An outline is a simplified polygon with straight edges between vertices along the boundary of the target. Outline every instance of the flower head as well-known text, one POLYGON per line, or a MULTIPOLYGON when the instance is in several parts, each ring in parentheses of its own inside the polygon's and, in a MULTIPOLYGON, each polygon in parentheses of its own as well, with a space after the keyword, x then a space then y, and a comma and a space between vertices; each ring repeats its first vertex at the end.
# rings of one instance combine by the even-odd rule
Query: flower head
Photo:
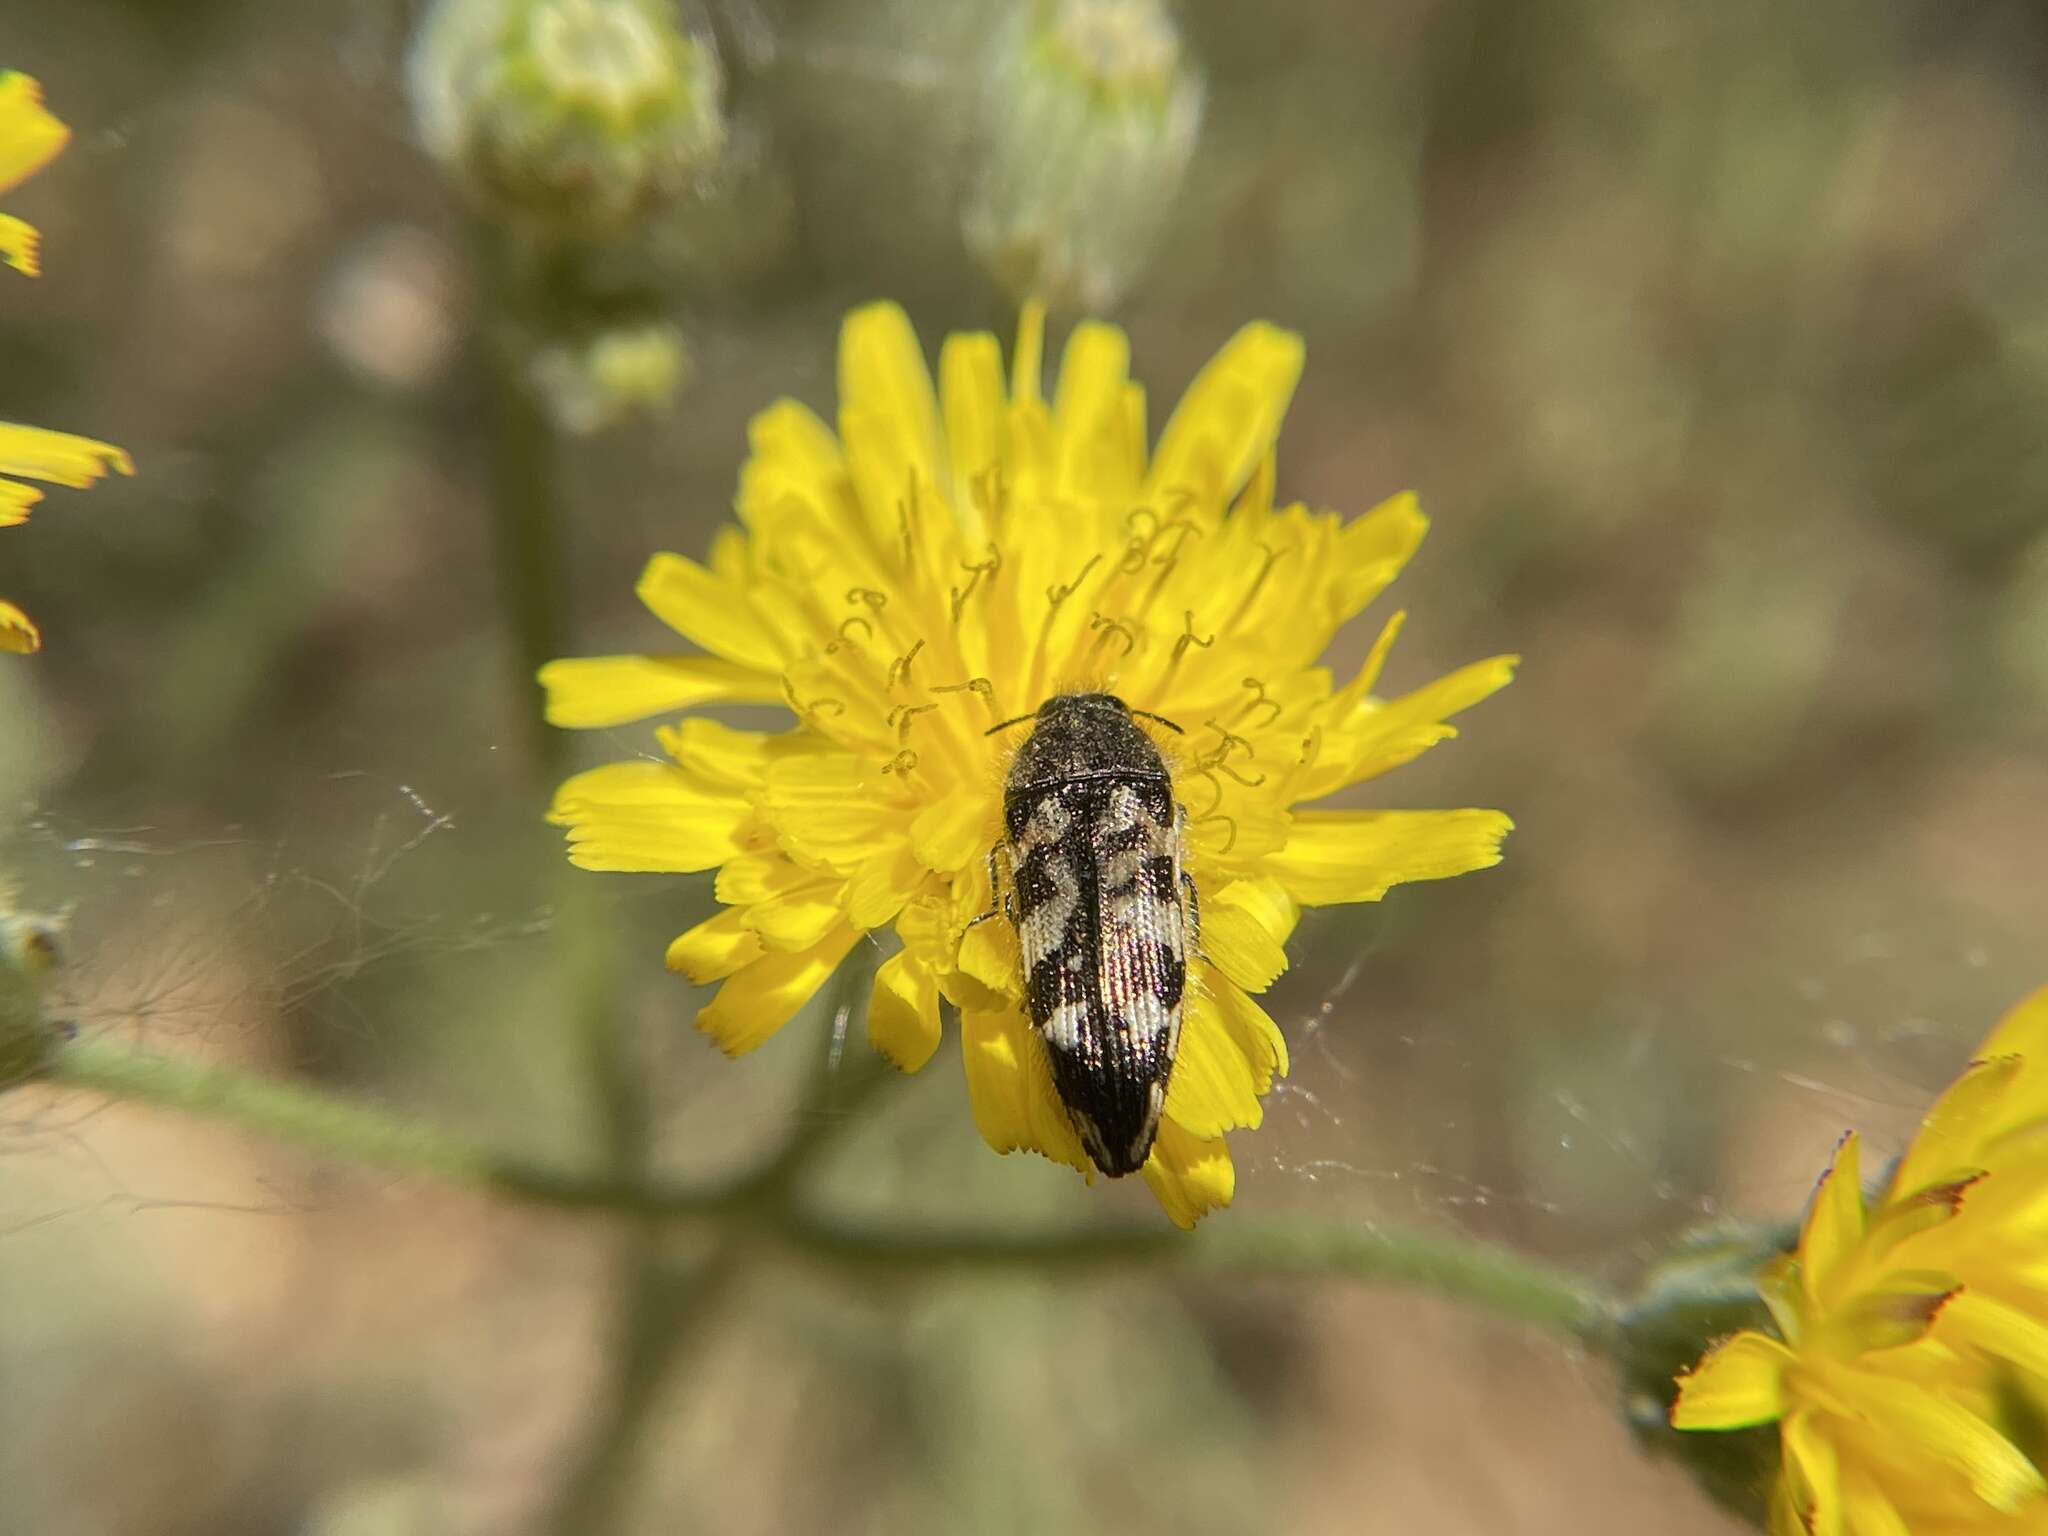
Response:
POLYGON ((438 0, 424 19, 408 63, 414 110, 424 145, 486 203, 577 235, 607 237, 688 192, 717 161, 725 141, 721 75, 710 37, 692 32, 670 0, 438 0))
MULTIPOLYGON (((9 476, 21 476, 75 488, 89 487, 109 469, 133 473, 127 453, 106 443, 47 429, 0 422, 0 529, 22 523, 44 492, 9 476)), ((36 81, 18 72, 0 72, 0 194, 11 190, 52 160, 68 140, 68 129, 44 108, 36 81)), ((31 277, 39 273, 37 230, 18 218, 0 213, 0 260, 31 277)), ((40 646, 40 631, 19 607, 0 599, 0 649, 25 654, 40 646)))
POLYGON ((1113 305, 1142 271, 1180 190, 1200 131, 1205 85, 1163 0, 1038 0, 1015 9, 991 36, 977 93, 976 160, 961 215, 964 240, 981 265, 1004 289, 1018 297, 1038 296, 1056 307, 1101 310, 1113 305))
POLYGON ((721 702, 783 703, 796 720, 783 732, 740 731, 701 717, 656 729, 663 756, 599 767, 563 783, 552 806, 578 865, 604 870, 716 871, 721 912, 672 943, 667 963, 695 981, 723 983, 697 1025, 730 1054, 758 1047, 806 1002, 864 933, 892 926, 903 947, 879 968, 867 1020, 872 1044, 903 1070, 920 1069, 940 1044, 942 996, 959 1010, 969 1093, 978 1127, 997 1150, 1028 1148, 1086 1172, 1090 1166, 1023 1010, 1017 939, 1008 922, 973 922, 991 907, 988 854, 1001 837, 1004 770, 1024 733, 988 730, 1076 687, 1098 688, 1182 728, 1156 735, 1188 818, 1187 863, 1202 918, 1163 1118, 1143 1174, 1180 1225, 1231 1199, 1234 1178, 1224 1133, 1260 1123, 1260 1099, 1288 1063, 1282 1034, 1253 997, 1280 974, 1301 905, 1378 900, 1391 885, 1491 866, 1510 823, 1499 812, 1296 809, 1396 767, 1455 733, 1444 720, 1507 682, 1513 658, 1486 660, 1393 700, 1374 693, 1401 615, 1388 619, 1358 672, 1339 683, 1317 660, 1332 634, 1392 582, 1425 531, 1412 497, 1399 496, 1354 521, 1275 502, 1274 442, 1303 360, 1299 338, 1261 323, 1247 326, 1201 371, 1148 454, 1143 389, 1129 377, 1127 338, 1101 323, 1074 329, 1050 400, 1041 393, 1041 315, 1027 310, 1007 386, 994 337, 955 334, 941 351, 936 389, 903 311, 876 304, 849 315, 840 340, 838 432, 786 399, 754 418, 738 494, 739 524, 714 538, 708 563, 657 554, 637 589, 649 609, 703 652, 554 661, 541 672, 553 724, 594 728, 721 702))
POLYGON ((1670 1418, 1677 1429, 1729 1429, 1778 1422, 1783 1466, 1770 1503, 1773 1530, 1875 1536, 2048 1529, 2048 1167, 2048 988, 2020 1004, 1987 1038, 1974 1061, 1926 1115, 1917 1138, 1871 1197, 1862 1191, 1859 1138, 1846 1135, 1813 1194, 1795 1251, 1768 1264, 1758 1282, 1778 1335, 1745 1329, 1718 1343, 1680 1382, 1670 1418))

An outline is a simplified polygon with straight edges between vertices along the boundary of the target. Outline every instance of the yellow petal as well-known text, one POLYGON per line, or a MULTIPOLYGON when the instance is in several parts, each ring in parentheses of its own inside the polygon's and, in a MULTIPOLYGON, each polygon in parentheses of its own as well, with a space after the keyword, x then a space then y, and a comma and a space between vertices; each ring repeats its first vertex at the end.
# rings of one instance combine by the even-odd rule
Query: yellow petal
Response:
POLYGON ((1337 554, 1332 567, 1334 617, 1341 621, 1359 612, 1394 580, 1426 535, 1428 524, 1412 492, 1402 492, 1347 523, 1339 534, 1337 554))
POLYGON ((700 985, 730 976, 762 955, 763 951, 758 935, 746 925, 742 911, 727 907, 709 919, 677 937, 669 946, 665 956, 667 968, 700 985))
POLYGON ((44 107, 39 84, 30 76, 12 70, 0 73, 0 193, 11 189, 48 164, 66 146, 69 130, 44 107))
POLYGON ((0 479, 0 528, 17 526, 27 521, 30 508, 43 499, 44 493, 39 489, 16 481, 0 479))
POLYGON ((917 481, 927 486, 944 485, 951 473, 944 451, 936 395, 917 337, 903 309, 892 303, 874 303, 851 312, 843 322, 839 350, 839 433, 850 475, 873 534, 879 539, 893 538, 899 526, 899 510, 917 481))
POLYGON ((1210 1210, 1230 1205, 1235 1185, 1234 1167, 1223 1138, 1204 1139, 1185 1129, 1170 1118, 1163 1118, 1152 1150, 1142 1171, 1147 1183, 1170 1219, 1184 1230, 1189 1230, 1210 1210))
POLYGON ((1014 1004, 1021 995, 1020 961, 1013 927, 1005 921, 986 921, 969 926, 961 933, 954 970, 941 980, 948 997, 964 1010, 999 1011, 1014 1004))
POLYGON ((1063 494, 1121 498, 1136 492, 1143 465, 1130 461, 1123 426, 1123 398, 1128 379, 1129 343, 1121 329, 1097 322, 1082 322, 1073 329, 1063 352, 1053 406, 1053 426, 1056 449, 1055 484, 1063 494))
POLYGON ((902 839, 902 808, 885 800, 871 782, 868 762, 850 753, 828 752, 789 758, 772 765, 759 801, 783 849, 801 862, 850 874, 865 865, 878 853, 902 839))
POLYGON ((715 866, 743 851, 738 834, 751 813, 744 799, 711 795, 691 785, 682 771, 664 763, 638 761, 605 765, 571 777, 558 789, 547 819, 569 829, 570 860, 584 869, 623 871, 694 872, 715 866))
POLYGON ((22 654, 33 653, 40 648, 40 633, 37 627, 19 607, 0 599, 0 651, 22 654))
POLYGON ((1804 1322, 1799 1260, 1796 1253, 1781 1253, 1764 1264, 1757 1272, 1756 1281, 1757 1290, 1781 1336, 1795 1350, 1800 1347, 1804 1322))
POLYGON ((40 275, 39 251, 41 235, 35 226, 16 216, 0 213, 0 261, 20 272, 31 277, 40 275))
POLYGON ((846 918, 840 898, 844 882, 831 880, 810 883, 803 889, 747 908, 746 924, 758 934, 767 950, 788 952, 806 950, 819 943, 846 918))
POLYGON ((1268 861, 1268 870, 1303 905, 1379 900, 1392 885, 1409 881, 1444 878, 1492 866, 1500 861, 1500 845, 1513 824, 1504 814, 1493 810, 1464 809, 1434 811, 1304 812, 1294 815, 1285 846, 1268 861))
POLYGON ((859 866, 846 884, 846 909, 850 922, 865 929, 877 928, 896 918, 924 882, 925 868, 908 849, 899 847, 882 849, 859 866))
POLYGON ((1043 303, 1035 299, 1026 302, 1020 309, 1017 336, 1012 359, 1011 399, 1015 403, 1034 403, 1041 400, 1045 311, 1043 303))
POLYGON ((1281 1030, 1259 1003, 1230 980, 1212 971, 1206 979, 1217 1004, 1218 1016, 1250 1067, 1255 1092, 1265 1095, 1275 1075, 1285 1076, 1289 1069, 1288 1051, 1281 1030))
POLYGON ((1284 943, 1293 928, 1299 911, 1278 882, 1260 879, 1235 880, 1202 901, 1199 950, 1239 986, 1251 991, 1264 991, 1288 966, 1284 943))
POLYGON ((69 433, 0 421, 0 474, 18 475, 79 489, 94 485, 109 469, 131 476, 134 464, 125 451, 113 445, 69 433))
POLYGON ((2048 987, 2043 987, 2018 1003, 2000 1020, 1975 1054, 1980 1059, 2005 1055, 2048 1055, 2048 987))
POLYGON ((991 823, 996 806, 968 792, 959 789, 919 811, 910 826, 911 848, 927 868, 946 875, 962 869, 978 858, 985 861, 994 833, 991 823))
POLYGON ((842 927, 813 949, 796 953, 769 953, 753 961, 725 980, 712 1000, 697 1016, 696 1027, 730 1056, 741 1055, 759 1046, 785 1024, 822 986, 861 935, 849 927, 842 927))
POLYGON ((989 1145, 999 1152, 1031 1150, 1086 1173, 1092 1168, 1053 1087, 1041 1044, 1024 1017, 1013 1009, 997 1012, 963 1011, 961 1018, 962 1051, 971 1106, 977 1127, 989 1145))
POLYGON ((1853 1131, 1842 1137, 1830 1165, 1818 1181, 1805 1214, 1798 1245, 1803 1286, 1809 1299, 1818 1301, 1835 1270, 1852 1253, 1864 1234, 1865 1215, 1859 1172, 1860 1140, 1853 1131))
POLYGON ((1843 1528, 1857 1536, 1912 1536, 1911 1529, 1890 1500, 1872 1479, 1854 1468, 1844 1472, 1842 1488, 1843 1528))
POLYGON ((1682 1430, 1729 1430, 1776 1420, 1786 1411, 1785 1372, 1797 1359, 1783 1344, 1760 1333, 1744 1330, 1716 1344, 1693 1368, 1677 1377, 1677 1394, 1669 1412, 1672 1426, 1682 1430))
POLYGON ((703 566, 676 553, 658 553, 650 559, 636 587, 636 595, 663 623, 708 651, 742 667, 778 675, 786 662, 782 640, 763 622, 743 593, 703 566))
POLYGON ((1383 774, 1414 759, 1432 745, 1455 736, 1455 730, 1442 722, 1449 716, 1472 706, 1511 682, 1520 658, 1508 654, 1471 664, 1410 693, 1381 704, 1332 733, 1324 754, 1332 769, 1342 762, 1342 773, 1318 774, 1316 786, 1304 792, 1310 798, 1383 774))
POLYGON ((1809 1410, 1793 1413, 1785 1422, 1782 1438, 1784 1469, 1792 1499, 1799 1510, 1808 1536, 1842 1536, 1844 1517, 1839 1454, 1818 1413, 1809 1410))
POLYGON ((1992 1360, 2005 1362, 2039 1378, 2048 1379, 2048 1323, 1994 1298, 1966 1288, 1949 1296, 1935 1323, 1940 1336, 1992 1360))
POLYGON ((1888 1181, 1886 1205, 1930 1186, 1947 1183, 1982 1167, 1984 1144, 2003 1127, 1996 1112, 2002 1099, 2009 1093, 2022 1071, 2022 1059, 2014 1055, 2002 1055, 1973 1061, 1926 1113, 1920 1130, 1888 1181))
MULTIPOLYGON (((1000 347, 995 337, 986 333, 957 333, 948 337, 940 354, 940 392, 950 468, 955 491, 954 504, 965 515, 971 503, 971 490, 977 478, 1002 464, 1004 456, 1004 401, 1000 347)), ((969 543, 976 542, 985 535, 978 527, 966 530, 969 543)))
POLYGON ((1840 1384, 1840 1390, 1879 1436, 1942 1462, 1966 1478, 1977 1497, 2000 1513, 2010 1514, 2048 1490, 2034 1464, 1996 1428, 1961 1403, 1914 1383, 1872 1371, 1856 1371, 1840 1384))
POLYGON ((851 521, 850 486, 836 436, 814 413, 799 403, 785 398, 756 415, 748 425, 750 455, 742 467, 735 506, 742 523, 757 535, 774 536, 795 525, 851 521))
POLYGON ((902 1071, 915 1072, 928 1062, 940 1043, 941 1027, 936 979, 907 949, 889 958, 877 971, 868 1012, 868 1038, 874 1049, 902 1071))
POLYGON ((712 656, 621 656, 559 659, 542 666, 537 677, 546 692, 545 719, 554 726, 573 729, 609 727, 710 702, 772 702, 782 698, 779 677, 712 656))
POLYGON ((1199 990, 1186 996, 1180 1038, 1168 1085, 1164 1112, 1196 1136, 1217 1137, 1234 1128, 1257 1128, 1263 1115, 1249 1062, 1220 1016, 1216 999, 1199 990))
POLYGON ((1194 379, 1163 430, 1147 482, 1147 495, 1163 496, 1180 489, 1224 501, 1235 495, 1275 440, 1302 369, 1304 349, 1300 338, 1261 321, 1244 326, 1194 379))
POLYGON ((764 781, 769 766, 778 756, 801 748, 802 737, 796 732, 770 733, 735 729, 712 719, 691 718, 672 726, 658 726, 654 733, 671 759, 699 784, 743 791, 758 789, 764 781))

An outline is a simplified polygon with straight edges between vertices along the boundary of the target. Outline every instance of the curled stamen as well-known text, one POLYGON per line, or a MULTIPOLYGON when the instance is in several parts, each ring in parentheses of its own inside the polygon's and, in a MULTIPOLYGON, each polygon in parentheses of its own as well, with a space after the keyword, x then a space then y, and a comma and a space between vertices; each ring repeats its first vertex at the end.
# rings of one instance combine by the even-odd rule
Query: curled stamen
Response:
POLYGON ((1215 720, 1204 721, 1205 726, 1217 733, 1219 740, 1214 750, 1200 760, 1205 768, 1222 764, 1233 750, 1242 749, 1247 757, 1256 757, 1256 751, 1249 741, 1235 734, 1215 720))
POLYGON ((940 706, 935 704, 900 705, 890 711, 887 720, 896 726, 900 743, 906 740, 908 731, 916 716, 924 713, 936 711, 940 706))
POLYGON ((895 773, 899 776, 905 775, 917 767, 919 759, 917 753, 906 748, 898 752, 881 770, 885 774, 895 773))
POLYGON ((1266 686, 1261 680, 1255 677, 1245 677, 1240 686, 1253 690, 1255 696, 1238 711, 1238 718, 1242 719, 1253 711, 1262 707, 1272 711, 1263 723, 1270 725, 1282 715, 1284 709, 1279 702, 1268 696, 1266 686))
POLYGON ((889 670, 886 686, 893 689, 899 682, 907 683, 910 681, 910 667, 926 642, 921 637, 912 646, 908 652, 893 661, 889 670))
POLYGON ((1132 574, 1143 568, 1149 549, 1149 545, 1146 540, 1135 536, 1127 541, 1123 555, 1119 559, 1117 570, 1119 574, 1132 574))
POLYGON ((1170 534, 1177 535, 1171 547, 1154 559, 1153 564, 1169 565, 1175 562, 1189 536, 1200 537, 1202 532, 1193 520, 1177 519, 1161 526, 1147 543, 1147 554, 1157 549, 1161 539, 1170 534))
POLYGON ((1178 662, 1191 644, 1207 648, 1213 645, 1216 638, 1213 634, 1205 639, 1197 634, 1194 627, 1194 616, 1192 611, 1185 612, 1185 633, 1177 639, 1172 657, 1173 662, 1178 662))
POLYGON ((1135 635, 1128 625, 1097 612, 1090 615, 1090 628, 1104 631, 1095 644, 1099 648, 1114 634, 1124 641, 1123 655, 1129 656, 1135 648, 1135 635))
POLYGON ((831 717, 843 716, 848 708, 843 701, 830 696, 822 696, 807 703, 801 698, 791 678, 785 673, 781 679, 783 691, 792 711, 807 720, 814 720, 823 711, 829 710, 831 717))
POLYGON ((934 694, 945 694, 965 691, 972 692, 980 696, 985 704, 992 708, 994 704, 994 691, 992 682, 989 678, 977 676, 961 683, 944 685, 933 685, 927 690, 934 694))
POLYGON ((1000 520, 1007 510, 1007 489, 1000 465, 991 465, 972 476, 970 480, 970 494, 981 510, 1000 520))
POLYGON ((1316 724, 1303 739, 1300 766, 1303 770, 1312 767, 1319 758, 1323 739, 1323 728, 1316 724))
POLYGON ((1249 777, 1225 763, 1220 761, 1210 765, 1210 771, 1220 773, 1227 776, 1237 783, 1246 787, 1258 787, 1266 781, 1266 775, 1262 772, 1254 777, 1249 777))
POLYGON ((862 639, 871 639, 874 634, 874 626, 865 618, 855 614, 842 621, 838 629, 839 642, 844 643, 852 640, 848 630, 853 626, 859 626, 862 632, 862 639))
POLYGON ((989 546, 990 558, 983 562, 961 562, 961 567, 970 573, 970 578, 964 587, 950 589, 952 618, 957 626, 966 601, 977 589, 984 576, 992 581, 1000 571, 1001 565, 1000 551, 992 542, 989 546))
POLYGON ((1133 508, 1126 516, 1125 525, 1135 539, 1148 543, 1156 533, 1160 521, 1158 513, 1151 507, 1142 505, 1133 508), (1148 525, 1141 528, 1141 518, 1148 525))
POLYGON ((1258 596, 1267 578, 1284 550, 1272 548, 1262 543, 1259 546, 1265 558, 1248 591, 1224 627, 1233 628, 1247 613, 1258 596))
POLYGON ((1228 835, 1222 847, 1216 851, 1218 856, 1228 854, 1234 845, 1238 829, 1238 825, 1234 817, 1213 814, 1199 819, 1197 823, 1222 822, 1228 827, 1228 835))
POLYGON ((888 595, 884 591, 858 586, 849 589, 846 598, 847 603, 863 603, 875 612, 879 612, 886 606, 888 595))
POLYGON ((1100 562, 1100 554, 1091 556, 1081 569, 1072 583, 1063 586, 1055 584, 1047 587, 1047 598, 1055 608, 1062 604, 1087 578, 1092 569, 1100 562))
POLYGON ((1224 794, 1223 787, 1211 768, 1204 766, 1199 768, 1195 776, 1206 781, 1214 797, 1209 806, 1192 819, 1197 822, 1205 821, 1212 817, 1220 807, 1224 794))

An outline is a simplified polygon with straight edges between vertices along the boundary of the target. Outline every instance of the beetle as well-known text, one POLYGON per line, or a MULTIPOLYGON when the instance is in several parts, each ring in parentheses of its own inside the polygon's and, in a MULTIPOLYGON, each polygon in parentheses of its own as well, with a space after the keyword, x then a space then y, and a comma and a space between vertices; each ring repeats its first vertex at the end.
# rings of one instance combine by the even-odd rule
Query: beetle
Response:
POLYGON ((1003 798, 1005 840, 989 856, 993 916, 998 851, 1006 855, 1011 878, 1001 903, 1018 936, 1027 1005, 1034 1030, 1044 1047, 1054 1087, 1095 1167, 1113 1179, 1142 1169, 1154 1142, 1180 1037, 1189 954, 1199 952, 1199 902, 1185 864, 1186 816, 1159 748, 1135 721, 1140 714, 1178 732, 1179 727, 1102 691, 1055 695, 1034 713, 992 726, 990 734, 1030 720, 1034 725, 1009 768, 1003 798))

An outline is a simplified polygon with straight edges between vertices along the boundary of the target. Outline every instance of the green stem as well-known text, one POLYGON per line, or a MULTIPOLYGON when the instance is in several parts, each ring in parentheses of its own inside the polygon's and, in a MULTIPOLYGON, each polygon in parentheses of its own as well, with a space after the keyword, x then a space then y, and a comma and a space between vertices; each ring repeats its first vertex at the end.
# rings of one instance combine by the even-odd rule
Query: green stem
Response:
POLYGON ((1157 1265, 1182 1272, 1347 1279, 1363 1284, 1420 1291, 1520 1324, 1596 1346, 1608 1329, 1615 1303, 1578 1277, 1486 1241, 1410 1228, 1231 1218, 1215 1221, 1195 1235, 1160 1229, 998 1234, 936 1228, 855 1226, 836 1219, 798 1215, 788 1223, 784 1237, 797 1252, 848 1273, 951 1273, 1019 1268, 1064 1271, 1102 1270, 1157 1265))
POLYGON ((716 1215, 741 1197, 736 1189, 703 1190, 663 1185, 610 1173, 587 1175, 534 1163, 396 1114, 341 1099, 317 1089, 266 1077, 227 1064, 202 1062, 135 1049, 103 1037, 83 1036, 49 1046, 38 1073, 43 1079, 217 1121, 350 1162, 430 1177, 524 1202, 574 1209, 600 1210, 673 1220, 716 1215))
POLYGON ((535 764, 546 779, 560 777, 564 737, 544 722, 535 700, 535 676, 543 664, 561 655, 565 649, 566 568, 556 486, 556 445, 552 423, 536 398, 528 377, 529 339, 555 273, 551 263, 511 232, 487 228, 479 233, 479 266, 487 283, 486 346, 492 396, 491 484, 492 530, 502 606, 512 629, 516 714, 530 723, 535 764))
MULTIPOLYGON (((398 1116, 224 1065, 185 1061, 99 1039, 81 1038, 51 1046, 42 1071, 49 1080, 210 1118, 351 1161, 436 1177, 498 1196, 561 1208, 602 1211, 661 1222, 692 1222, 776 1244, 821 1265, 856 1276, 1038 1269, 1077 1271, 1154 1267, 1222 1274, 1331 1278, 1421 1291, 1598 1348, 1608 1329, 1614 1303, 1583 1280, 1500 1246, 1451 1234, 1393 1227, 1224 1218, 1192 1236, 1155 1227, 1078 1232, 992 1233, 984 1229, 846 1222, 809 1213, 793 1197, 794 1172, 787 1150, 728 1185, 705 1191, 642 1177, 586 1176, 531 1164, 398 1116)), ((801 1119, 796 1139, 816 1151, 847 1119, 838 1113, 801 1119)))

